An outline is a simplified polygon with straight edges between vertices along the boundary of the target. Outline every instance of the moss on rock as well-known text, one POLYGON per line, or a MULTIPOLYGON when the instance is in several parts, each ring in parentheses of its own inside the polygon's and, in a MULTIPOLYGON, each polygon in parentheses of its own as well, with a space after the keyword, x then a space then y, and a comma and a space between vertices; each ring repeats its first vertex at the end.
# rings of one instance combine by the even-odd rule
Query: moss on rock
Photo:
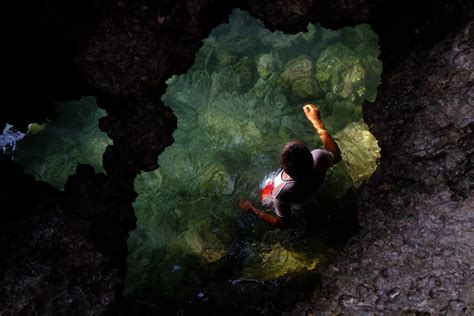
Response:
POLYGON ((320 94, 320 90, 314 74, 314 64, 309 56, 300 56, 300 57, 290 60, 285 66, 280 78, 281 86, 297 98, 304 99, 316 99, 320 94))

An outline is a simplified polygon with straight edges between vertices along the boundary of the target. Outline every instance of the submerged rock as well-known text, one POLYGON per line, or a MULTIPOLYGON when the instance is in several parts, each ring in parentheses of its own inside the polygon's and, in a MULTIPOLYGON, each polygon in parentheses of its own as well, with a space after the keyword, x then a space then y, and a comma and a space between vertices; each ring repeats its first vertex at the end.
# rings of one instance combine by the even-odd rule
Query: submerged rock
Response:
POLYGON ((298 272, 311 270, 315 269, 321 258, 308 256, 306 252, 298 252, 294 250, 287 249, 280 244, 276 244, 267 249, 259 249, 260 253, 260 259, 261 261, 256 264, 247 266, 243 272, 243 276, 247 278, 255 278, 265 280, 273 280, 285 275, 298 272))
POLYGON ((364 181, 368 180, 378 167, 378 160, 381 158, 380 151, 377 141, 374 136, 370 133, 366 124, 362 122, 355 122, 349 124, 340 132, 336 136, 337 142, 340 147, 343 159, 347 167, 347 170, 355 185, 359 185, 364 181))
POLYGON ((306 56, 302 56, 295 59, 291 60, 285 65, 283 73, 281 74, 280 81, 284 89, 289 90, 292 95, 301 99, 315 99, 320 95, 320 91, 318 83, 314 77, 314 65, 310 57, 306 56))
POLYGON ((251 59, 244 57, 235 64, 232 67, 231 82, 229 83, 235 87, 233 88, 241 92, 245 92, 249 90, 253 85, 255 77, 255 65, 251 59))
POLYGON ((278 70, 281 66, 281 62, 279 59, 278 55, 274 53, 270 53, 266 54, 262 54, 258 59, 257 63, 258 73, 261 78, 266 79, 274 72, 278 70))
POLYGON ((330 46, 322 52, 316 63, 316 78, 320 81, 323 88, 326 92, 330 92, 343 98, 347 98, 352 101, 363 96, 365 92, 365 70, 361 63, 351 51, 350 49, 342 44, 335 44, 330 46))

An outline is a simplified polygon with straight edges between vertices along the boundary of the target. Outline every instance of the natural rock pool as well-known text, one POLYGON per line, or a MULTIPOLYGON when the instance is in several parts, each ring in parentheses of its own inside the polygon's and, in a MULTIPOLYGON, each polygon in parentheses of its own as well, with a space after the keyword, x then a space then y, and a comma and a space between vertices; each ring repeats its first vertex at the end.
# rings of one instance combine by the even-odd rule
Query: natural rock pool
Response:
POLYGON ((304 273, 315 268, 319 262, 333 255, 343 243, 333 242, 323 234, 327 231, 321 218, 310 219, 297 215, 295 228, 284 232, 272 230, 252 217, 240 215, 238 204, 239 197, 248 197, 259 206, 260 182, 265 175, 278 168, 279 155, 285 143, 293 139, 303 140, 310 148, 322 147, 319 138, 302 113, 302 105, 309 102, 318 103, 324 123, 340 145, 344 160, 330 171, 321 194, 321 206, 325 215, 338 214, 353 201, 353 190, 375 171, 380 154, 377 143, 362 120, 361 104, 365 100, 374 101, 382 70, 376 34, 366 25, 334 31, 310 24, 307 32, 291 35, 266 30, 261 22, 242 11, 234 10, 229 22, 214 29, 204 43, 187 74, 173 77, 167 81, 168 89, 162 100, 178 117, 178 127, 173 136, 176 141, 159 156, 159 170, 141 173, 135 180, 137 229, 130 234, 126 296, 160 297, 174 302, 195 303, 232 293, 232 287, 243 282, 263 282, 304 273))
MULTIPOLYGON (((137 228, 130 235, 128 243, 129 254, 125 293, 126 297, 148 302, 165 302, 177 307, 189 304, 207 304, 218 301, 224 306, 230 302, 236 304, 238 296, 254 298, 249 304, 261 304, 260 300, 286 298, 293 285, 300 289, 313 277, 308 272, 338 252, 356 224, 354 200, 355 188, 370 177, 377 167, 380 149, 363 121, 361 105, 364 100, 374 101, 382 67, 377 57, 379 52, 377 35, 366 25, 334 31, 310 24, 307 32, 290 35, 266 30, 261 22, 241 10, 234 10, 229 22, 214 29, 204 43, 187 74, 172 77, 167 81, 168 89, 162 99, 178 118, 178 127, 173 136, 175 141, 159 158, 159 169, 141 174, 135 179, 137 228), (248 198, 259 207, 260 184, 264 176, 278 168, 279 156, 284 144, 293 139, 303 140, 311 149, 322 146, 312 126, 305 119, 302 109, 304 103, 317 103, 327 128, 334 136, 342 151, 343 161, 330 170, 320 194, 318 209, 304 214, 294 214, 295 226, 285 231, 273 230, 249 215, 241 215, 238 206, 239 197, 248 198)), ((24 170, 62 190, 69 175, 73 174, 77 163, 91 164, 98 172, 103 171, 101 159, 106 147, 112 141, 98 127, 98 120, 107 113, 98 108, 93 97, 58 104, 59 119, 42 126, 32 125, 29 134, 20 143, 15 159, 25 166, 24 170)))

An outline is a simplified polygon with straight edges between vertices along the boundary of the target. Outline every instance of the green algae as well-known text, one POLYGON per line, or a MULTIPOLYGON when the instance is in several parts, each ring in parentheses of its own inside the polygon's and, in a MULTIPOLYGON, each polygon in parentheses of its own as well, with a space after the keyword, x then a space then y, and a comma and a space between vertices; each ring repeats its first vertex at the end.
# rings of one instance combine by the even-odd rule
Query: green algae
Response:
POLYGON ((296 98, 301 99, 316 98, 321 95, 318 82, 315 77, 314 64, 309 56, 300 56, 300 57, 290 60, 285 66, 280 78, 280 82, 283 88, 296 98))
POLYGON ((58 102, 56 109, 59 115, 58 119, 44 125, 32 124, 29 134, 22 140, 15 155, 15 160, 25 167, 25 172, 34 175, 36 179, 47 182, 59 189, 63 189, 68 177, 75 172, 78 163, 88 164, 94 167, 96 172, 103 172, 102 156, 107 146, 113 143, 98 127, 98 120, 107 113, 103 110, 98 108, 94 97, 84 97, 77 101, 58 102))
POLYGON ((178 127, 173 136, 176 142, 159 156, 159 170, 140 174, 135 181, 135 190, 139 194, 134 204, 137 217, 137 229, 130 234, 126 293, 135 294, 145 289, 160 289, 161 296, 180 297, 188 294, 186 287, 198 287, 207 284, 199 275, 231 260, 236 267, 233 278, 275 279, 289 274, 313 269, 335 250, 323 245, 295 248, 287 234, 278 234, 268 239, 268 228, 262 223, 254 221, 251 228, 242 229, 242 219, 237 205, 240 196, 249 198, 259 207, 259 183, 264 175, 278 168, 279 155, 285 143, 293 139, 301 139, 311 148, 321 148, 321 142, 303 114, 302 105, 309 102, 318 104, 323 119, 328 129, 341 145, 343 161, 330 170, 327 177, 327 185, 332 199, 339 199, 349 190, 368 178, 376 168, 379 151, 375 138, 369 136, 367 125, 360 123, 362 116, 361 104, 365 100, 374 101, 382 67, 377 58, 379 52, 376 35, 367 24, 337 31, 327 30, 318 25, 309 24, 307 32, 290 35, 266 30, 262 22, 239 10, 234 10, 228 23, 213 30, 196 56, 195 63, 186 74, 173 77, 167 81, 168 88, 162 99, 178 118, 178 127))
POLYGON ((380 158, 380 151, 376 139, 368 130, 368 126, 362 122, 354 122, 349 124, 341 131, 337 133, 336 138, 340 147, 348 172, 352 179, 353 183, 357 186, 368 179, 376 169, 380 158))

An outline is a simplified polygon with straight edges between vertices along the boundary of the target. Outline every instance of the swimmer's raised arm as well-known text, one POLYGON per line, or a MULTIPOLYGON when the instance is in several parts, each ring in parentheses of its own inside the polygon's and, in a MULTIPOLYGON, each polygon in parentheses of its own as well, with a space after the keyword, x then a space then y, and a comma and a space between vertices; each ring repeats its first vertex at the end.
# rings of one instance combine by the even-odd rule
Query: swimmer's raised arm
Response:
POLYGON ((330 151, 334 156, 333 165, 341 160, 341 153, 339 147, 332 137, 326 129, 324 124, 321 120, 319 110, 316 105, 312 104, 307 104, 302 107, 307 118, 312 124, 316 130, 326 150, 330 151))

